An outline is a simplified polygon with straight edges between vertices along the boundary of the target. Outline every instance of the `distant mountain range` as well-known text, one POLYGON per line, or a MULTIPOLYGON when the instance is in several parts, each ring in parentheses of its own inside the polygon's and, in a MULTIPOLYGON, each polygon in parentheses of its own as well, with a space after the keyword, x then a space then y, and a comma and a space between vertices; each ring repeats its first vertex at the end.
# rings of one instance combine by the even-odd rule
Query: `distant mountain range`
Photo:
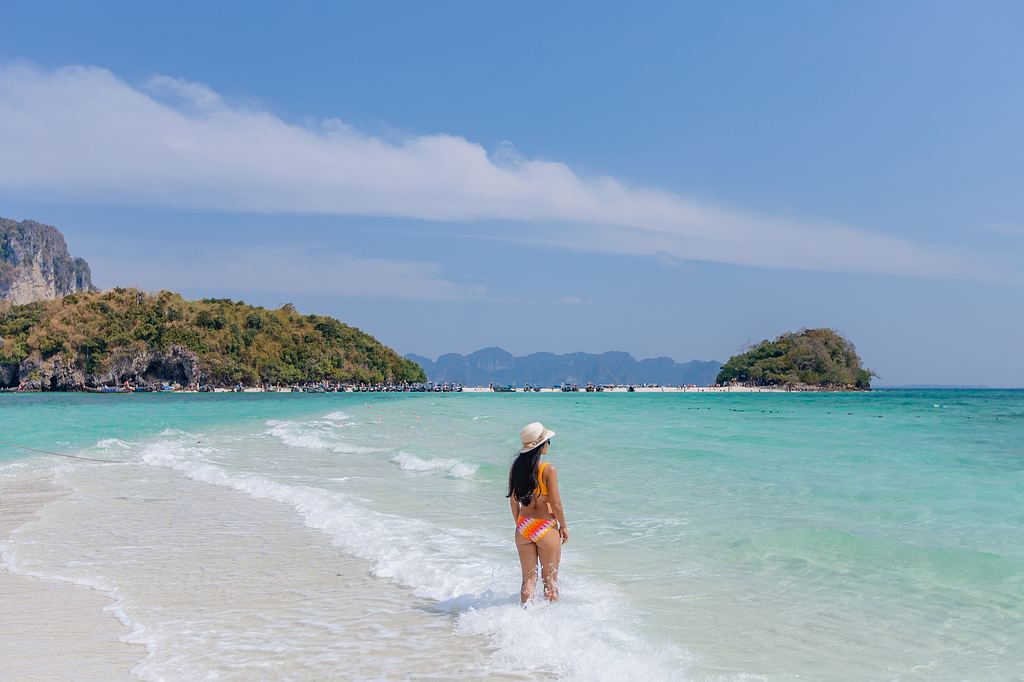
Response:
POLYGON ((887 390, 893 390, 897 389, 904 390, 988 390, 993 388, 987 385, 931 384, 907 384, 903 385, 890 385, 872 386, 876 389, 887 390))
POLYGON ((416 362, 424 369, 429 380, 436 382, 455 382, 470 386, 485 386, 489 383, 502 384, 553 386, 564 382, 585 385, 588 381, 597 384, 651 384, 672 385, 689 384, 706 385, 714 382, 721 366, 720 362, 695 360, 683 363, 679 363, 667 357, 638 360, 626 352, 556 354, 543 352, 517 357, 499 347, 490 347, 465 355, 451 353, 440 356, 436 361, 420 355, 409 354, 405 357, 416 362))

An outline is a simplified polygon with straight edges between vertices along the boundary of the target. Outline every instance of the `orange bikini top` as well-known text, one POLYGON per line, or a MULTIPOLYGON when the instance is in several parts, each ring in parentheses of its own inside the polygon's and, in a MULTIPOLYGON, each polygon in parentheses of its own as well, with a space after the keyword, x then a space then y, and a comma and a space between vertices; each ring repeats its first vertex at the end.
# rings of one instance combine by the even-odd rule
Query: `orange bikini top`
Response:
POLYGON ((538 474, 538 487, 534 489, 534 495, 547 495, 547 488, 543 478, 544 470, 548 466, 548 462, 544 462, 539 465, 538 474))

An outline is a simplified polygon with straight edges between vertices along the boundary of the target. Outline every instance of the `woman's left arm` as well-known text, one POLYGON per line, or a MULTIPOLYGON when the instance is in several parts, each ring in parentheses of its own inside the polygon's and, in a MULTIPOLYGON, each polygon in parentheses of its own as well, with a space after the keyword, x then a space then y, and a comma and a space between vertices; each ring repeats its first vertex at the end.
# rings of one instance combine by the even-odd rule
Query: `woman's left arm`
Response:
POLYGON ((569 537, 568 528, 560 493, 557 476, 557 472, 554 466, 548 466, 544 473, 546 486, 548 493, 548 503, 559 524, 559 533, 563 545, 568 541, 569 537))
POLYGON ((513 518, 516 523, 518 523, 519 514, 521 509, 521 505, 513 494, 510 498, 510 505, 513 518))

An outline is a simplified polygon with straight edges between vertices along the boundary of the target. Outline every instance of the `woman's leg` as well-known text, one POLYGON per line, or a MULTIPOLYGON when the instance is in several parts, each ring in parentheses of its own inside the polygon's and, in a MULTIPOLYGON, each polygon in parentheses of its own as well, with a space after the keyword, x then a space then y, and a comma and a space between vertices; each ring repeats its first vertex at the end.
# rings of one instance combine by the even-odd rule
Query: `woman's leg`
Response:
POLYGON ((541 565, 541 573, 544 585, 545 598, 551 601, 558 601, 558 588, 557 583, 561 549, 561 539, 556 528, 552 528, 547 534, 536 543, 541 565))
POLYGON ((521 603, 525 604, 532 596, 536 587, 538 554, 537 547, 534 543, 522 537, 520 533, 516 530, 514 539, 519 556, 522 572, 521 597, 521 603))

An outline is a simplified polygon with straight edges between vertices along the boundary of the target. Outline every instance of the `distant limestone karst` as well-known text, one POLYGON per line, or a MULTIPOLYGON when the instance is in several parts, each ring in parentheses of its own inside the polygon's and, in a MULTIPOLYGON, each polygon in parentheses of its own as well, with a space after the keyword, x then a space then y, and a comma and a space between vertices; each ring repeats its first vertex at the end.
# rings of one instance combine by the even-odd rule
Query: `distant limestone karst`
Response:
POLYGON ((30 220, 18 222, 0 217, 0 301, 16 305, 27 304, 35 301, 56 299, 73 293, 93 291, 90 268, 83 258, 71 258, 63 236, 55 227, 30 220))
POLYGON ((471 386, 501 385, 514 384, 518 385, 549 386, 571 383, 617 384, 706 385, 712 382, 721 366, 719 362, 694 360, 681 364, 667 357, 638 360, 627 352, 608 352, 600 354, 578 353, 558 354, 543 352, 517 357, 501 348, 490 347, 465 355, 453 353, 442 355, 435 361, 421 355, 407 354, 407 358, 416 362, 424 369, 429 380, 436 382, 453 382, 471 386))

